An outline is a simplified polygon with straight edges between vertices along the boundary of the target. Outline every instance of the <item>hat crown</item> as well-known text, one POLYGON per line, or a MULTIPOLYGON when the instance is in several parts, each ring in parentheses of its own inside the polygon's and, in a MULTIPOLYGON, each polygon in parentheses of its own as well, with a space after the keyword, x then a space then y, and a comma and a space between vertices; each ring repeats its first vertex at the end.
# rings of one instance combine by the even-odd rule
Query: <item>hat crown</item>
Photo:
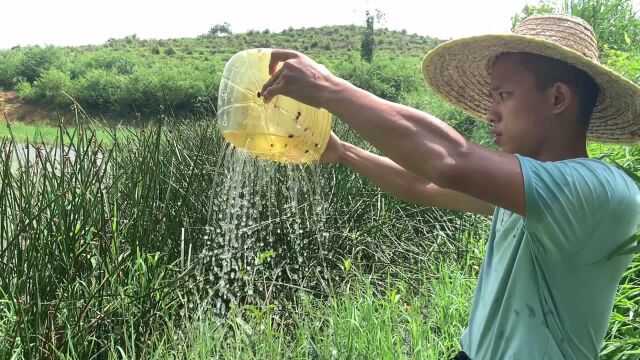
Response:
POLYGON ((562 15, 534 15, 523 20, 513 31, 514 34, 521 35, 530 36, 549 41, 570 49, 578 53, 595 62, 599 62, 599 58, 596 37, 592 27, 585 21, 577 17, 562 15))

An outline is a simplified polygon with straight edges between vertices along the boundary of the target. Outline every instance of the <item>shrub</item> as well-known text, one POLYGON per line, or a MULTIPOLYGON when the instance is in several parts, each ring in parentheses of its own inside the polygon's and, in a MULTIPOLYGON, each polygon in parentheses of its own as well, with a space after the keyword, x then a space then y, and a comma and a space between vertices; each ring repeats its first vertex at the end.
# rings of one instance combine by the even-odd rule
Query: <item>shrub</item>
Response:
POLYGON ((71 88, 71 80, 69 75, 57 69, 49 69, 40 76, 33 84, 33 99, 47 105, 50 105, 59 108, 70 105, 71 101, 65 93, 69 92, 71 88))
POLYGON ((0 87, 11 88, 15 85, 18 80, 18 60, 17 52, 12 51, 12 52, 7 51, 5 52, 0 52, 0 87))
POLYGON ((44 72, 52 68, 63 68, 64 59, 61 49, 51 46, 43 47, 35 46, 31 46, 22 49, 21 54, 16 71, 16 76, 19 76, 32 83, 44 72))
POLYGON ((120 105, 120 98, 124 84, 124 77, 113 71, 109 71, 102 69, 92 69, 79 79, 73 83, 72 95, 79 104, 87 110, 102 113, 114 113, 118 112, 120 105))
POLYGON ((637 84, 640 84, 640 53, 635 53, 625 52, 609 48, 605 48, 604 55, 604 61, 608 66, 637 84))
POLYGON ((24 80, 22 80, 15 85, 14 90, 17 92, 21 99, 28 101, 34 99, 34 93, 32 85, 28 82, 24 80))
POLYGON ((345 61, 337 66, 336 74, 359 87, 375 94, 385 99, 395 102, 400 102, 404 94, 414 91, 422 85, 421 76, 416 59, 405 59, 377 58, 370 64, 369 64, 352 55, 350 60, 345 61))

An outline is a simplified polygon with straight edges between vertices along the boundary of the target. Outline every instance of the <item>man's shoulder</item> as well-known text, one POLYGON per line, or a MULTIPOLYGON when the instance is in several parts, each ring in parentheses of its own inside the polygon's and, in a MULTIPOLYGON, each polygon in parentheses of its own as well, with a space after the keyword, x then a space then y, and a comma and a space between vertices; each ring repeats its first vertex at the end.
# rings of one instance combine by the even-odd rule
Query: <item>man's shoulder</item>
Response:
POLYGON ((547 161, 545 162, 522 156, 518 156, 523 167, 527 167, 529 171, 525 172, 530 176, 536 176, 553 177, 557 178, 562 182, 574 182, 578 184, 583 183, 608 185, 611 189, 629 190, 634 192, 638 192, 638 187, 632 179, 623 171, 616 166, 599 159, 591 158, 574 158, 556 161, 547 161))
POLYGON ((564 163, 565 166, 560 166, 561 171, 563 170, 585 178, 585 181, 598 182, 606 186, 608 191, 621 192, 627 195, 634 195, 639 193, 638 185, 621 169, 614 165, 599 159, 587 158, 578 158, 559 161, 559 163, 564 163))
POLYGON ((574 209, 579 208, 585 212, 596 211, 600 213, 606 209, 625 209, 630 215, 640 212, 640 191, 637 184, 622 170, 614 165, 598 159, 586 158, 579 158, 556 161, 542 162, 534 159, 521 157, 521 161, 526 188, 527 200, 540 206, 563 206, 574 209))

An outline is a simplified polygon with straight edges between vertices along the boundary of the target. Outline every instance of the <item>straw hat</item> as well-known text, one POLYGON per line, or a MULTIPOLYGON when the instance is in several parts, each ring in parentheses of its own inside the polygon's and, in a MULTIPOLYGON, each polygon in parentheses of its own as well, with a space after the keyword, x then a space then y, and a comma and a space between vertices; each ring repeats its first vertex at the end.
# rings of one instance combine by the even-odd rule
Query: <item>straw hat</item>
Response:
POLYGON ((541 15, 528 17, 511 34, 476 36, 450 41, 440 45, 427 54, 422 62, 422 72, 429 86, 447 100, 473 116, 486 120, 492 100, 489 92, 491 66, 498 55, 508 52, 527 52, 547 56, 564 61, 581 69, 590 74, 600 87, 600 94, 593 113, 587 135, 589 140, 608 143, 635 144, 640 141, 640 87, 603 66, 599 64, 596 38, 591 26, 581 19, 563 15, 541 15))

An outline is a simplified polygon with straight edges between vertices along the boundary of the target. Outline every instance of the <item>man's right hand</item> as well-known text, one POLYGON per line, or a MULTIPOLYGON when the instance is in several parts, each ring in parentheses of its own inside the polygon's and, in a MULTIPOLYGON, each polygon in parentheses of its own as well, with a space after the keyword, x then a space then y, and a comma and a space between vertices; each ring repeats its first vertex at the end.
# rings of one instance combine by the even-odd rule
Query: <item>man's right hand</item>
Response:
POLYGON ((388 158, 371 153, 346 142, 341 141, 332 131, 326 148, 318 162, 323 163, 341 163, 351 168, 374 183, 384 191, 402 200, 423 206, 450 209, 489 215, 493 214, 493 207, 486 202, 453 190, 441 188, 424 178, 411 173, 388 158))

